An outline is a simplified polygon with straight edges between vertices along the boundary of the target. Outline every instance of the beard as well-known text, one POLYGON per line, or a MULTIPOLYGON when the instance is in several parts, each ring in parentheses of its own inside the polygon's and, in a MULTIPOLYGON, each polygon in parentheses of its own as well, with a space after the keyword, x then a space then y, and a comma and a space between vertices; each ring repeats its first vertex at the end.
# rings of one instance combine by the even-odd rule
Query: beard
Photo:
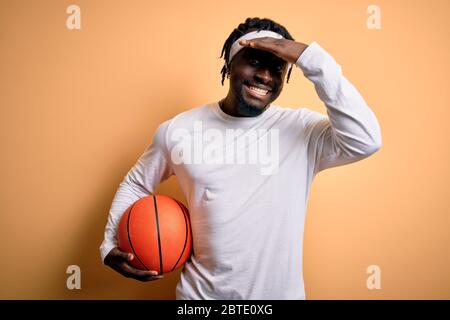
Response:
POLYGON ((238 103, 237 108, 238 106, 239 113, 244 114, 249 117, 253 117, 258 116, 264 112, 267 109, 268 105, 267 105, 263 108, 258 107, 253 105, 246 102, 243 97, 241 92, 238 93, 240 94, 236 94, 237 101, 238 103))

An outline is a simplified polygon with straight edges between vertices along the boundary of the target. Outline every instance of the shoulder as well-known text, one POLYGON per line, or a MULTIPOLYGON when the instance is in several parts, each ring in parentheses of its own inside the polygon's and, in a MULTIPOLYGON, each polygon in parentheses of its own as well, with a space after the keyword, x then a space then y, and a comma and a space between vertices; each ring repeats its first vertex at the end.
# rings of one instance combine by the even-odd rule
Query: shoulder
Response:
POLYGON ((204 105, 198 106, 179 113, 171 118, 162 122, 159 126, 157 130, 160 131, 169 131, 172 127, 177 126, 198 120, 203 119, 207 116, 210 108, 210 104, 206 104, 204 105))
POLYGON ((308 131, 315 127, 319 125, 324 127, 328 122, 328 117, 321 113, 306 107, 300 107, 296 108, 288 107, 272 106, 276 109, 275 113, 277 116, 277 120, 283 127, 287 127, 291 130, 295 131, 299 130, 303 132, 308 131))
POLYGON ((301 108, 300 113, 299 111, 299 116, 302 123, 305 127, 306 128, 312 125, 323 122, 327 122, 329 118, 325 115, 321 113, 311 109, 307 108, 301 108))
POLYGON ((282 120, 292 120, 298 122, 303 122, 308 119, 312 117, 325 116, 317 112, 305 107, 283 107, 276 105, 271 105, 273 106, 271 107, 275 109, 274 115, 275 113, 279 119, 282 120))
POLYGON ((169 131, 174 127, 184 127, 192 123, 197 120, 206 120, 211 114, 210 110, 211 108, 211 104, 206 104, 191 108, 176 115, 170 119, 160 125, 167 126, 169 131))
POLYGON ((187 123, 195 120, 193 119, 201 119, 204 113, 208 110, 209 106, 204 104, 203 106, 196 107, 180 113, 160 123, 155 132, 152 140, 155 147, 167 148, 168 139, 167 138, 174 129, 181 127, 187 123))

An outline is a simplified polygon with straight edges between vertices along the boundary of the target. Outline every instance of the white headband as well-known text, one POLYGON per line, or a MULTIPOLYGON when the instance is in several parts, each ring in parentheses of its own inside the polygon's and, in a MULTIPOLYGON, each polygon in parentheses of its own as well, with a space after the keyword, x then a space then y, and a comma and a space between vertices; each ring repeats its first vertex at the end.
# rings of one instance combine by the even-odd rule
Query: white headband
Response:
MULTIPOLYGON (((244 46, 240 45, 239 42, 241 40, 248 40, 265 37, 268 37, 280 39, 284 38, 283 36, 275 32, 267 30, 258 30, 256 31, 250 32, 246 34, 245 34, 236 40, 232 45, 230 51, 229 62, 230 60, 230 63, 233 58, 240 50, 244 48, 244 46)), ((291 66, 291 63, 288 63, 288 70, 291 66)))

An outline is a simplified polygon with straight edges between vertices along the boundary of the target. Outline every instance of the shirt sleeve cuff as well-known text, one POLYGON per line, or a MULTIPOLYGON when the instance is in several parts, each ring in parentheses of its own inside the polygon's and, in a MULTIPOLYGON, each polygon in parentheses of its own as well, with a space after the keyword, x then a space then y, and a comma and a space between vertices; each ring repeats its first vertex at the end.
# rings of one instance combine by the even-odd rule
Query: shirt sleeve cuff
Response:
POLYGON ((312 59, 319 53, 322 53, 326 51, 315 41, 308 45, 308 46, 302 53, 299 57, 296 62, 296 66, 302 69, 309 65, 312 59))
POLYGON ((116 247, 116 244, 107 242, 103 242, 100 247, 100 252, 102 263, 105 264, 105 258, 109 253, 112 249, 116 247))

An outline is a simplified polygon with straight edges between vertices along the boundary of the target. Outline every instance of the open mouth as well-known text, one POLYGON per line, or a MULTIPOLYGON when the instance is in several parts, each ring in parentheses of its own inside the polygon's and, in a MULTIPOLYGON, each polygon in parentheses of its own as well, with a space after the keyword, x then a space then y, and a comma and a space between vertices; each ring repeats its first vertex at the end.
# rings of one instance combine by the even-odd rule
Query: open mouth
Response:
POLYGON ((248 84, 244 84, 246 91, 251 95, 258 98, 265 97, 272 91, 265 88, 261 88, 263 87, 248 84))

